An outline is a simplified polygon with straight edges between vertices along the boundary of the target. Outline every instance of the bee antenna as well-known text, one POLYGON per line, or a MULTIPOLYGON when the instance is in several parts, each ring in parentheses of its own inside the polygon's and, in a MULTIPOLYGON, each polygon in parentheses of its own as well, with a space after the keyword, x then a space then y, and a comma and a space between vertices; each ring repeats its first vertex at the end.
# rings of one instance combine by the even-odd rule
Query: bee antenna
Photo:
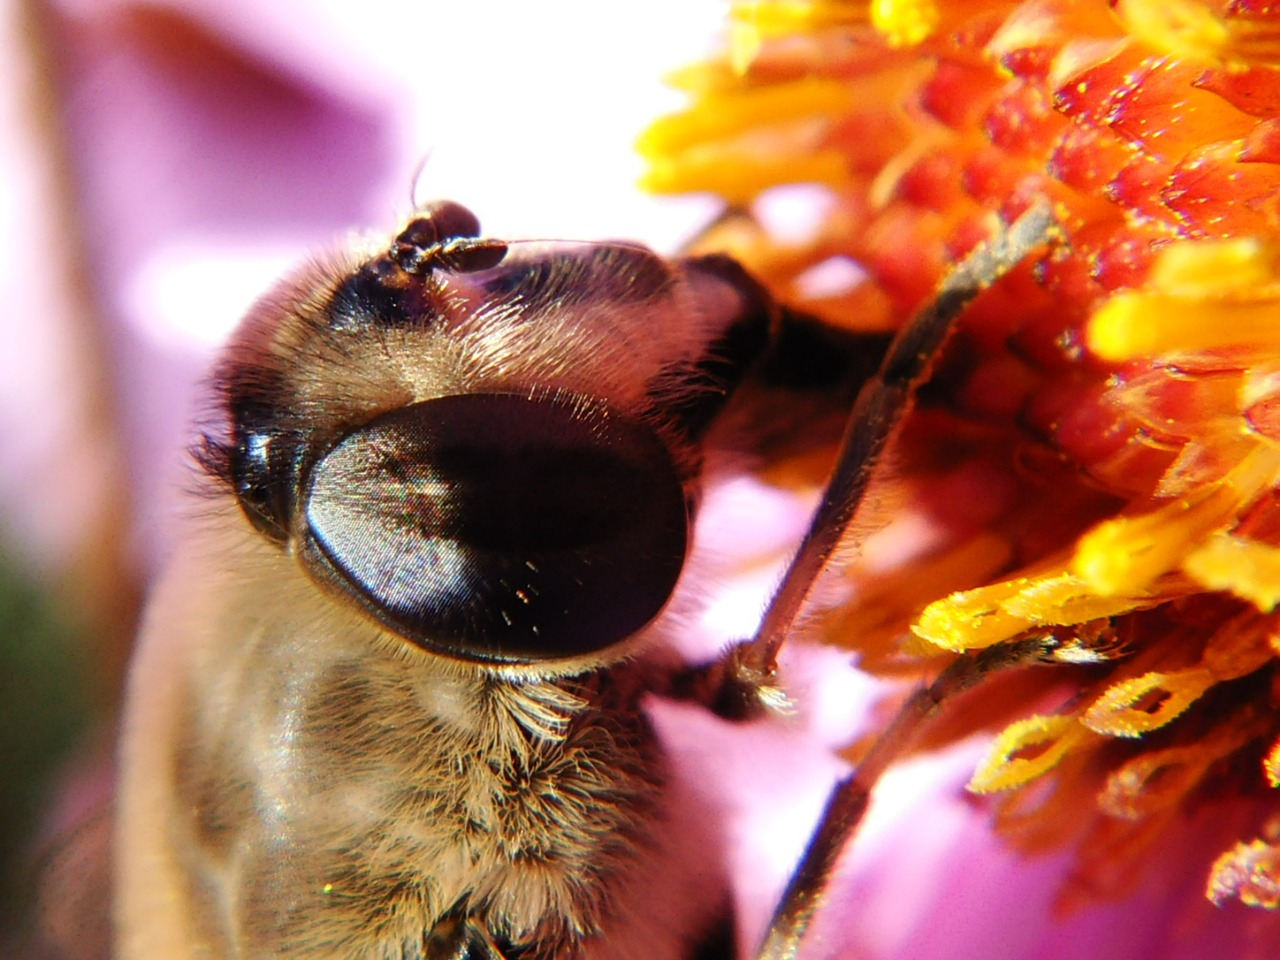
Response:
POLYGON ((586 248, 593 247, 602 247, 634 250, 644 253, 654 253, 653 249, 646 244, 638 241, 623 239, 588 239, 547 236, 535 236, 503 241, 508 247, 517 248, 523 245, 534 245, 538 244, 561 245, 586 248))
POLYGON ((427 148, 416 163, 411 176, 410 185, 410 194, 409 198, 412 211, 420 209, 425 203, 421 189, 423 183, 425 179, 425 170, 434 153, 434 148, 427 148))

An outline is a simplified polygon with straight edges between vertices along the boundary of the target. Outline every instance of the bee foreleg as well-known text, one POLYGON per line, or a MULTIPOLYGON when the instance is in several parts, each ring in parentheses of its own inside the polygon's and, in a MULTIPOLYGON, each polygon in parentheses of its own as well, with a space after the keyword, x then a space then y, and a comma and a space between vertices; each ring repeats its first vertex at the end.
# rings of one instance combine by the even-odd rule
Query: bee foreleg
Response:
POLYGON ((967 255, 944 280, 931 302, 898 332, 882 362, 878 375, 863 386, 850 414, 832 475, 808 530, 768 606, 758 630, 736 658, 746 683, 761 683, 776 672, 777 654, 803 617, 811 588, 823 573, 854 518, 866 492, 876 462, 910 406, 913 391, 926 374, 954 324, 968 305, 981 293, 1057 235, 1060 229, 1047 203, 1037 203, 993 239, 967 255))
MULTIPOLYGON (((824 572, 861 504, 875 463, 909 407, 915 387, 925 375, 956 320, 972 300, 1058 233, 1058 226, 1047 204, 1040 202, 995 238, 968 255, 945 280, 932 302, 906 324, 890 347, 877 378, 863 386, 851 414, 832 475, 807 533, 769 605, 754 638, 734 649, 724 661, 733 675, 722 686, 727 690, 754 691, 757 702, 773 696, 778 652, 802 619, 811 587, 824 572)), ((959 658, 931 684, 908 700, 853 774, 835 786, 822 818, 785 893, 759 956, 764 960, 794 958, 810 920, 821 899, 841 853, 865 814, 872 790, 883 771, 909 747, 920 727, 950 698, 980 681, 996 669, 1045 661, 1049 640, 1034 637, 959 658)))

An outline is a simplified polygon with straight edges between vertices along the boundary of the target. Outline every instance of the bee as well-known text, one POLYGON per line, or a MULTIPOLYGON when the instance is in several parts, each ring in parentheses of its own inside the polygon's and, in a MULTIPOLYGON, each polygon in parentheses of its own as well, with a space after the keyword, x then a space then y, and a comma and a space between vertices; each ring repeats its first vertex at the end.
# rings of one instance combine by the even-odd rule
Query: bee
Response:
MULTIPOLYGON (((971 297, 1049 236, 1047 213, 1030 214, 960 268, 937 302, 896 339, 843 333, 785 311, 735 260, 719 255, 666 258, 632 243, 505 242, 482 236, 478 219, 457 202, 424 205, 389 242, 307 265, 251 309, 211 375, 215 413, 195 448, 205 495, 149 606, 130 683, 118 825, 118 951, 122 960, 307 957, 418 960, 685 958, 733 955, 724 876, 641 706, 649 694, 689 699, 725 717, 755 716, 780 703, 775 660, 856 509, 871 466, 952 321, 971 297), (828 492, 757 633, 707 664, 688 666, 670 642, 702 598, 690 575, 691 532, 707 475, 828 414, 849 423, 828 492)), ((837 792, 773 925, 768 955, 792 956, 851 823, 841 796, 865 805, 866 777, 837 792)))

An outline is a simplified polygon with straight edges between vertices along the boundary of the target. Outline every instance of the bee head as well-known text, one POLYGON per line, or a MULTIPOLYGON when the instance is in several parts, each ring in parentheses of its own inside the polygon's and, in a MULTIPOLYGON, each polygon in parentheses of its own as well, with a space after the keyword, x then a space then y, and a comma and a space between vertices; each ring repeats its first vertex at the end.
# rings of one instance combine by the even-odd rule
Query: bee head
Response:
POLYGON ((423 208, 388 242, 366 254, 313 264, 260 303, 245 321, 215 375, 226 431, 205 441, 208 457, 257 533, 295 555, 308 577, 340 602, 352 603, 386 629, 425 650, 478 663, 519 664, 597 657, 636 636, 668 604, 684 566, 700 467, 699 430, 727 394, 721 345, 754 342, 742 329, 766 325, 769 308, 758 288, 711 261, 668 261, 635 244, 511 243, 479 237, 479 223, 468 209, 447 201, 423 208))

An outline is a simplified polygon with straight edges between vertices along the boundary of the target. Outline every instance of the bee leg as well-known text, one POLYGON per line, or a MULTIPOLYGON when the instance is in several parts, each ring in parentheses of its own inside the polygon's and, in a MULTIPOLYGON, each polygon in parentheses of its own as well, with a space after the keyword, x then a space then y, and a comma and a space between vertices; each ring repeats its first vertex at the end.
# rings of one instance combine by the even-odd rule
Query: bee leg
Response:
POLYGON ((455 909, 438 920, 424 938, 423 947, 424 960, 508 960, 504 952, 493 939, 481 922, 455 909))
MULTIPOLYGON (((852 522, 864 496, 877 460, 908 410, 915 387, 922 380, 956 320, 976 296, 1061 233, 1047 203, 1037 203, 991 241, 969 254, 946 278, 932 302, 908 322, 893 341, 876 377, 861 389, 850 416, 832 475, 810 526, 770 603, 755 636, 728 653, 723 690, 747 712, 769 708, 778 697, 777 654, 802 619, 812 585, 821 577, 852 522)), ((980 681, 995 669, 1042 661, 1046 657, 1045 641, 1032 639, 961 657, 931 685, 911 697, 856 771, 837 785, 779 907, 759 957, 765 960, 795 958, 805 931, 821 899, 838 858, 866 812, 871 791, 884 769, 902 754, 920 728, 948 698, 980 681)))
POLYGON ((808 843, 799 867, 789 882, 758 956, 759 960, 791 960, 796 957, 805 932, 824 895, 825 889, 844 849, 866 813, 873 788, 887 767, 903 756, 927 722, 952 698, 974 687, 994 673, 1013 668, 1053 663, 1057 639, 1050 633, 1004 644, 960 656, 929 685, 917 691, 904 703, 886 728, 878 735, 857 769, 837 784, 828 799, 818 827, 808 843))
POLYGON ((931 302, 898 332, 882 362, 878 375, 863 386, 850 414, 834 470, 806 534, 768 606, 755 636, 734 656, 744 685, 770 686, 776 673, 777 654, 803 615, 810 590, 823 573, 854 518, 870 482, 877 460, 908 410, 915 387, 923 379, 954 324, 967 306, 982 292, 1060 233, 1048 204, 1038 202, 988 243, 979 246, 961 261, 944 280, 931 302))
POLYGON ((878 459, 909 407, 914 390, 925 375, 957 318, 978 295, 1061 232, 1047 203, 1037 203, 988 243, 975 249, 946 277, 932 301, 899 331, 881 362, 879 372, 862 386, 847 421, 834 470, 807 532, 770 602, 754 636, 730 649, 722 658, 679 679, 672 694, 706 704, 725 718, 744 719, 786 707, 787 701, 777 682, 777 655, 786 640, 795 632, 811 588, 822 575, 853 520, 865 494, 878 459))
POLYGON ((959 656, 931 684, 917 691, 904 703, 885 729, 879 734, 854 772, 837 784, 830 795, 821 820, 804 853, 799 869, 793 874, 758 956, 759 960, 788 960, 795 957, 803 936, 841 854, 867 810, 873 788, 886 769, 909 750, 923 727, 947 702, 982 683, 987 677, 1002 671, 1033 666, 1080 665, 1123 659, 1130 652, 1104 619, 1085 625, 1025 633, 999 645, 959 656))

